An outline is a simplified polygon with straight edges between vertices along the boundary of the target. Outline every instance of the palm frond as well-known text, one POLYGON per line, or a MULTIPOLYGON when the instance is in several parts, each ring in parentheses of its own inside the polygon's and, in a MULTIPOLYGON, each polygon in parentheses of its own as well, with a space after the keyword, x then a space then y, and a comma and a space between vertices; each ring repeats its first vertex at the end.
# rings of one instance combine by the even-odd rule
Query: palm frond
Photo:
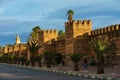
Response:
POLYGON ((35 54, 37 50, 41 47, 38 43, 37 41, 33 40, 29 40, 26 47, 27 47, 28 50, 33 54, 35 54))
POLYGON ((78 53, 74 53, 69 55, 71 59, 74 63, 78 63, 82 56, 82 55, 78 53))

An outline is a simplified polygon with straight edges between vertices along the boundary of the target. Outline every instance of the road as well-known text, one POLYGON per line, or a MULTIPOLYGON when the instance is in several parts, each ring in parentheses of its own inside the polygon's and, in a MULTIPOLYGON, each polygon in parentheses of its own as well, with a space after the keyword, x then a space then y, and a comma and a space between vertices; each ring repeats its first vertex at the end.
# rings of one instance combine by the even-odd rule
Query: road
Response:
POLYGON ((0 80, 95 80, 93 79, 81 78, 79 77, 66 75, 64 74, 56 73, 52 72, 40 71, 28 69, 16 67, 6 65, 0 64, 0 80))

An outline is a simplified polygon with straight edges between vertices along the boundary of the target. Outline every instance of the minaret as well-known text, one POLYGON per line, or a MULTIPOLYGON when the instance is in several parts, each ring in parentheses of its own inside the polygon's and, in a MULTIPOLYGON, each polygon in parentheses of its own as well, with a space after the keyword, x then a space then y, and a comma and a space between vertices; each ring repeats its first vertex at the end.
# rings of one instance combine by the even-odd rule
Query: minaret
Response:
POLYGON ((20 44, 20 38, 18 34, 17 33, 16 40, 16 44, 20 44))

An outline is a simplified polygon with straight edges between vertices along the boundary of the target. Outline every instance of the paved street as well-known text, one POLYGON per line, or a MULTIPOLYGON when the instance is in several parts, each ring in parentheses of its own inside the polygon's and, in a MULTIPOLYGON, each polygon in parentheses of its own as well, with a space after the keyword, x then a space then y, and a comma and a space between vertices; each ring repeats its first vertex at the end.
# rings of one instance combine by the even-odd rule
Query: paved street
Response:
POLYGON ((83 78, 72 76, 71 76, 63 74, 50 72, 40 71, 33 70, 29 69, 21 68, 10 66, 0 64, 0 80, 94 80, 92 79, 83 78))

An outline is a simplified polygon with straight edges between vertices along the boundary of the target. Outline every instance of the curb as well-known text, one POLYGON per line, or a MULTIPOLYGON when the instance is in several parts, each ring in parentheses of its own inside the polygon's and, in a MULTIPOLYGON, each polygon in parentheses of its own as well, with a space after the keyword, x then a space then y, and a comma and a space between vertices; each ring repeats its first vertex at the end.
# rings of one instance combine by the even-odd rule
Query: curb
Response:
POLYGON ((73 72, 69 72, 68 70, 68 72, 64 71, 55 70, 44 68, 38 68, 38 69, 33 67, 23 66, 15 65, 11 65, 13 66, 25 68, 30 69, 37 71, 44 71, 57 73, 69 75, 74 76, 85 78, 89 78, 99 80, 99 79, 104 80, 117 80, 117 79, 112 77, 98 76, 90 74, 78 74, 73 72))

